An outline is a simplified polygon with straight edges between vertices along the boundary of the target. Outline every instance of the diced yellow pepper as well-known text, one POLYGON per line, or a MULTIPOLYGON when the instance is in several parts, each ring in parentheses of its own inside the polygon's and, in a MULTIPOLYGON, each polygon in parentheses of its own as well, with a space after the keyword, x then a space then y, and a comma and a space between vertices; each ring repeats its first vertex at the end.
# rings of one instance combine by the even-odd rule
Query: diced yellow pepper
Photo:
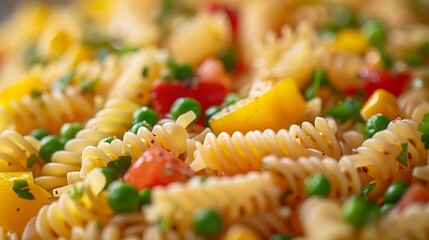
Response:
POLYGON ((1 90, 0 91, 0 105, 4 107, 8 105, 11 100, 17 100, 21 99, 24 95, 30 94, 35 90, 39 91, 41 90, 42 82, 40 78, 36 76, 32 75, 29 75, 20 80, 13 84, 8 86, 1 90))
POLYGON ((305 117, 306 103, 295 82, 292 78, 280 81, 269 90, 260 96, 253 99, 244 99, 214 115, 209 124, 214 133, 226 132, 230 134, 236 131, 245 133, 254 130, 264 130, 269 128, 274 130, 278 130, 282 128, 287 128, 292 124, 301 122, 305 117))
POLYGON ((45 190, 37 185, 33 181, 33 177, 31 172, 10 172, 6 173, 0 173, 0 194, 1 198, 0 203, 0 225, 7 231, 11 231, 15 232, 20 236, 21 236, 26 224, 32 217, 36 215, 38 211, 43 205, 47 203, 48 199, 51 195, 45 190), (14 180, 27 180, 28 184, 29 192, 32 193, 35 199, 31 200, 20 198, 18 196, 13 190, 13 184, 14 180))
POLYGON ((364 120, 368 120, 372 116, 379 113, 384 115, 388 117, 388 118, 392 120, 400 116, 400 112, 396 96, 387 91, 383 89, 378 89, 370 96, 362 108, 360 112, 361 115, 364 120))
POLYGON ((365 52, 368 48, 368 43, 366 39, 361 32, 357 29, 347 28, 349 29, 344 29, 338 32, 336 35, 334 43, 334 47, 340 50, 348 51, 350 52, 361 53, 365 52))
POLYGON ((72 44, 74 40, 74 38, 71 33, 70 33, 58 26, 51 26, 46 28, 43 32, 39 40, 37 48, 38 52, 43 56, 43 58, 52 60, 57 58, 64 54, 68 47, 68 46, 72 44))

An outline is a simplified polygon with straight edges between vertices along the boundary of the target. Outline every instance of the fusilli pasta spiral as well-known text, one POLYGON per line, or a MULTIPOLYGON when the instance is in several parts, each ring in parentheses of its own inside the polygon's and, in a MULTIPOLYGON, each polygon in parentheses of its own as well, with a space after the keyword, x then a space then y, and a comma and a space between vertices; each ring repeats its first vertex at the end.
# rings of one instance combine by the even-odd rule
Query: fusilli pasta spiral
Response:
POLYGON ((67 184, 67 175, 69 172, 80 171, 81 163, 81 155, 84 148, 88 146, 96 146, 101 139, 112 136, 116 136, 121 137, 130 128, 132 115, 139 107, 139 105, 124 99, 110 99, 105 104, 104 108, 98 111, 95 115, 95 117, 86 122, 84 129, 82 131, 78 132, 75 138, 70 140, 66 143, 64 151, 55 152, 52 157, 52 161, 43 166, 42 172, 42 176, 35 179, 36 183, 48 190, 63 186, 67 184))
POLYGON ((248 171, 261 169, 261 161, 264 156, 271 154, 278 156, 286 156, 294 158, 301 156, 305 156, 314 155, 322 157, 326 155, 339 159, 348 148, 343 142, 338 141, 336 136, 337 126, 333 120, 328 120, 323 118, 317 117, 313 126, 310 122, 304 122, 300 128, 298 125, 292 125, 289 130, 283 129, 277 132, 269 129, 263 132, 257 131, 248 132, 244 135, 239 132, 235 132, 231 137, 226 133, 222 133, 217 137, 212 133, 208 133, 203 144, 197 143, 197 149, 194 154, 195 160, 191 163, 191 167, 195 170, 199 170, 206 167, 220 173, 229 175, 237 173, 243 173, 248 171))
POLYGON ((44 93, 40 96, 36 98, 32 98, 30 95, 26 95, 19 101, 11 101, 8 108, 0 108, 0 112, 1 118, 7 122, 5 127, 13 129, 22 134, 27 134, 36 128, 42 128, 52 133, 57 133, 63 124, 69 122, 81 122, 89 118, 95 109, 94 97, 89 95, 84 94, 73 88, 67 88, 64 92, 58 91, 54 91, 50 93, 44 93))
POLYGON ((419 90, 409 90, 403 94, 398 98, 398 104, 400 108, 403 117, 406 118, 412 119, 419 122, 423 119, 424 115, 429 112, 429 92, 424 89, 419 90))
POLYGON ((256 214, 275 209, 279 205, 280 190, 274 186, 273 177, 268 173, 261 173, 254 172, 244 175, 238 175, 231 177, 209 177, 203 181, 196 179, 192 179, 187 183, 173 183, 164 188, 153 188, 152 203, 145 211, 145 216, 150 224, 162 219, 170 220, 172 225, 180 229, 184 229, 189 228, 192 221, 193 213, 200 208, 210 208, 218 210, 223 217, 226 224, 247 215, 256 214))

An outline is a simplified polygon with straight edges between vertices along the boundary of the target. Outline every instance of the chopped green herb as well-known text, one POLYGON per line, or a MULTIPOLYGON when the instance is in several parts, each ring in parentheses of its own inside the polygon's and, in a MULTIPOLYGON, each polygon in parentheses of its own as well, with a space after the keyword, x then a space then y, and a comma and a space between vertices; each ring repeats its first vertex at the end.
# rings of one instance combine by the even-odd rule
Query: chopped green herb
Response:
POLYGON ((23 180, 19 179, 18 180, 14 180, 13 185, 13 190, 17 195, 20 198, 28 200, 34 200, 35 198, 33 194, 28 190, 31 190, 27 187, 29 187, 27 180, 23 180))
POLYGON ((193 71, 192 67, 186 64, 182 64, 178 63, 171 59, 169 59, 166 64, 167 66, 167 71, 165 75, 163 77, 164 80, 186 80, 193 79, 195 76, 194 69, 193 71))
POLYGON ((369 43, 373 46, 377 47, 381 47, 385 42, 387 38, 388 34, 387 30, 384 25, 380 22, 376 20, 368 20, 362 24, 361 30, 364 35, 369 43))
POLYGON ((382 65, 385 69, 389 69, 393 68, 394 63, 394 59, 392 55, 389 54, 383 50, 379 49, 380 58, 382 65))
POLYGON ((42 92, 38 90, 33 90, 30 94, 31 98, 34 99, 40 98, 42 94, 42 92))
POLYGON ((108 163, 107 166, 113 170, 117 176, 122 177, 131 165, 131 157, 129 156, 120 156, 119 158, 108 163))
POLYGON ((70 194, 70 197, 75 200, 81 199, 83 197, 84 193, 84 187, 82 186, 78 186, 75 184, 74 186, 73 184, 73 189, 70 194))
POLYGON ((142 76, 143 78, 147 78, 149 74, 149 67, 145 66, 142 70, 142 76))
POLYGON ((158 228, 162 231, 167 231, 171 229, 172 227, 171 221, 170 221, 167 219, 161 219, 156 223, 158 224, 156 224, 158 228))
POLYGON ((236 66, 237 61, 237 57, 233 49, 231 48, 229 48, 225 50, 221 52, 220 52, 218 56, 220 61, 222 62, 224 67, 226 71, 233 71, 236 66))
POLYGON ((112 136, 110 137, 105 138, 101 140, 100 139, 100 144, 102 142, 109 143, 110 144, 113 140, 118 139, 116 136, 112 136))
POLYGON ((408 143, 402 143, 401 145, 402 149, 401 153, 397 156, 396 161, 397 161, 403 165, 403 166, 408 167, 408 143))
POLYGON ((27 159, 27 168, 29 168, 33 167, 35 163, 36 163, 39 158, 36 154, 31 154, 27 159))
POLYGON ((375 188, 376 187, 376 183, 371 183, 367 185, 362 191, 360 195, 362 198, 366 198, 375 188))
POLYGON ((69 73, 68 73, 64 75, 57 80, 53 83, 53 89, 56 90, 60 91, 64 91, 66 87, 70 84, 75 76, 76 73, 74 71, 69 73))
POLYGON ((422 137, 421 138, 422 141, 425 145, 425 149, 429 149, 429 113, 426 113, 423 118, 421 123, 419 124, 418 129, 419 131, 423 133, 422 137))
POLYGON ((13 183, 13 191, 16 192, 23 189, 28 187, 29 185, 27 181, 28 180, 17 179, 19 180, 14 180, 13 183))
POLYGON ((408 65, 413 66, 417 66, 423 63, 424 61, 424 55, 423 55, 419 52, 409 52, 404 58, 408 65))
POLYGON ((349 120, 351 120, 355 122, 359 122, 363 120, 362 119, 360 115, 360 110, 362 106, 362 104, 358 99, 354 98, 346 98, 345 100, 339 103, 335 106, 327 109, 325 113, 329 116, 330 116, 341 121, 341 122, 345 122, 349 120))
POLYGON ((43 63, 43 60, 37 51, 37 49, 36 44, 34 44, 25 49, 24 54, 24 60, 27 66, 31 66, 30 67, 36 64, 40 64, 43 63))
POLYGON ((98 84, 101 81, 98 78, 93 80, 91 80, 87 77, 84 77, 79 83, 79 88, 80 88, 82 92, 86 93, 93 94, 95 93, 95 89, 98 84))
POLYGON ((119 49, 118 49, 116 53, 120 57, 130 54, 134 53, 138 51, 138 48, 136 47, 130 46, 126 44, 124 45, 119 49))

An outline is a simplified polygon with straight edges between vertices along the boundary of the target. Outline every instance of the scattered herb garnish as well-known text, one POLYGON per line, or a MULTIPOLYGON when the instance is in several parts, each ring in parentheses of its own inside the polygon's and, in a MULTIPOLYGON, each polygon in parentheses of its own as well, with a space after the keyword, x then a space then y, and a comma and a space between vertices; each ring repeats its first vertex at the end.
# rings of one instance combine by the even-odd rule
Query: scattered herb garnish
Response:
POLYGON ((233 49, 232 48, 228 48, 228 49, 221 51, 218 56, 220 61, 222 62, 224 67, 226 71, 232 71, 236 67, 237 57, 233 49))
POLYGON ((347 98, 343 101, 342 101, 335 106, 327 109, 325 113, 329 116, 330 116, 341 121, 341 122, 345 122, 349 120, 351 120, 355 122, 359 122, 363 120, 362 119, 360 115, 360 110, 362 106, 362 104, 358 99, 354 98, 347 98))
POLYGON ((95 94, 95 89, 99 82, 100 82, 98 78, 93 80, 91 80, 87 77, 83 77, 81 81, 79 83, 79 87, 83 93, 95 94))
POLYGON ((35 198, 33 194, 29 191, 29 185, 27 181, 28 180, 14 180, 13 183, 13 190, 17 195, 20 198, 28 200, 34 200, 35 198))
POLYGON ((33 167, 35 163, 36 163, 39 158, 36 154, 31 154, 27 159, 27 168, 29 168, 33 167))
POLYGON ((34 99, 40 98, 42 94, 42 92, 38 90, 33 90, 30 94, 31 98, 34 99))
POLYGON ((144 66, 141 73, 143 78, 147 78, 149 74, 149 67, 148 66, 144 66))
POLYGON ((421 123, 419 124, 418 129, 419 131, 423 133, 421 139, 425 146, 425 149, 429 149, 429 113, 428 113, 426 114, 425 114, 423 119, 421 123))
POLYGON ((70 192, 70 197, 75 200, 81 199, 83 197, 84 193, 84 186, 77 186, 75 183, 73 186, 73 189, 71 193, 70 192))
POLYGON ((43 59, 42 59, 37 51, 36 43, 26 48, 24 52, 24 60, 27 66, 31 67, 32 66, 36 64, 40 64, 43 63, 43 59))
POLYGON ((192 67, 186 64, 182 64, 178 63, 171 59, 169 59, 166 64, 167 66, 167 71, 165 75, 163 77, 164 80, 186 80, 193 79, 195 76, 194 69, 193 71, 192 67))
POLYGON ((129 156, 120 156, 119 158, 108 163, 107 166, 113 170, 117 176, 122 177, 124 177, 123 176, 131 165, 131 157, 129 156))
POLYGON ((55 90, 64 91, 65 89, 71 82, 75 76, 76 73, 73 71, 71 72, 66 74, 61 77, 53 83, 53 89, 55 90))
POLYGON ((397 155, 396 161, 397 161, 403 165, 403 166, 408 167, 408 143, 403 143, 401 144, 402 150, 398 156, 397 155))
POLYGON ((362 191, 360 195, 362 198, 366 198, 375 188, 376 187, 376 183, 371 183, 367 185, 362 191))
POLYGON ((312 83, 306 90, 304 94, 306 100, 309 100, 317 96, 317 95, 319 91, 322 86, 327 86, 332 92, 336 93, 340 93, 340 91, 333 86, 329 81, 325 70, 321 68, 317 69, 315 69, 312 75, 312 83))

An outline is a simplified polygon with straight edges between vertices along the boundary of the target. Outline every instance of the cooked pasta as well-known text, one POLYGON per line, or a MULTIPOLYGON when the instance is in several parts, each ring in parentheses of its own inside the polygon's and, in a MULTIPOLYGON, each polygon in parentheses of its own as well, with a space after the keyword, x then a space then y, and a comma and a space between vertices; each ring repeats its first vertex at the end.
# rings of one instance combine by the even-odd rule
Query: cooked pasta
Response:
POLYGON ((36 175, 40 174, 40 163, 34 163, 29 166, 28 162, 29 158, 33 157, 37 158, 40 145, 38 140, 30 136, 24 136, 13 130, 4 130, 0 135, 0 168, 1 172, 19 171, 23 171, 30 167, 36 175))
POLYGON ((416 121, 421 121, 425 114, 429 112, 429 91, 421 89, 423 90, 410 90, 401 95, 398 100, 398 104, 402 113, 402 115, 406 118, 412 119, 416 121))
POLYGON ((240 217, 272 210, 278 207, 280 194, 279 189, 275 187, 272 176, 268 173, 261 173, 254 172, 244 175, 239 175, 231 177, 209 177, 202 182, 197 179, 184 184, 176 183, 170 185, 164 188, 155 188, 153 191, 152 202, 151 206, 145 209, 145 216, 150 224, 160 220, 165 219, 171 221, 172 225, 179 229, 189 228, 191 223, 193 214, 200 208, 212 208, 218 210, 223 217, 226 223, 239 219, 240 217))
POLYGON ((67 88, 64 92, 56 91, 49 93, 44 93, 40 96, 36 98, 33 98, 29 95, 24 96, 20 101, 12 101, 8 107, 0 108, 1 116, 6 122, 4 128, 13 129, 22 134, 27 134, 36 128, 42 128, 53 133, 57 133, 63 124, 69 122, 81 122, 89 118, 95 109, 96 107, 93 96, 86 95, 73 88, 67 88))
POLYGON ((343 200, 353 194, 359 194, 362 190, 362 183, 357 170, 353 165, 344 166, 341 169, 337 161, 331 158, 325 158, 321 160, 315 157, 299 158, 297 161, 289 158, 278 158, 274 156, 268 156, 263 159, 263 168, 277 176, 278 184, 284 192, 291 192, 284 201, 289 205, 296 205, 298 204, 307 197, 304 191, 304 182, 306 178, 318 173, 322 174, 328 178, 331 186, 330 188, 329 197, 331 198, 343 200))
POLYGON ((429 3, 425 0, 364 0, 301 0, 84 0, 80 1, 24 1, 0 23, 0 239, 127 239, 219 239, 223 240, 296 239, 427 239, 429 192, 429 70, 429 3))
POLYGON ((314 155, 322 157, 326 155, 339 159, 347 148, 343 143, 339 142, 336 136, 336 122, 317 117, 314 125, 308 122, 304 122, 300 128, 298 125, 292 125, 289 130, 283 129, 277 132, 269 129, 263 132, 258 131, 254 131, 244 134, 236 132, 231 136, 225 133, 221 133, 218 137, 211 133, 207 134, 203 144, 197 143, 197 149, 194 154, 195 160, 191 163, 191 167, 197 170, 207 167, 222 174, 228 175, 247 172, 253 170, 261 170, 261 161, 264 156, 271 154, 278 156, 286 156, 294 158, 301 156, 305 156, 314 155))
POLYGON ((124 133, 123 140, 117 139, 114 140, 110 143, 99 143, 97 147, 89 146, 83 149, 82 156, 82 166, 80 170, 80 175, 83 179, 93 168, 106 166, 110 162, 117 159, 122 156, 130 156, 133 163, 149 146, 154 145, 161 146, 171 152, 176 156, 184 153, 187 148, 186 143, 189 138, 189 135, 186 129, 188 125, 195 117, 195 113, 191 111, 181 116, 176 122, 167 122, 162 125, 155 125, 151 131, 144 127, 139 128, 137 134, 130 132, 124 133))
POLYGON ((418 123, 412 120, 402 120, 398 119, 391 122, 386 130, 381 131, 375 134, 372 138, 365 140, 361 147, 356 149, 356 154, 342 157, 340 161, 340 165, 343 166, 350 164, 356 168, 363 167, 366 173, 375 179, 385 181, 402 171, 406 171, 417 165, 424 165, 427 160, 427 153, 420 139, 421 137, 421 133, 418 129, 418 123), (401 152, 405 151, 406 148, 406 154, 401 162, 397 159, 401 152))
POLYGON ((59 151, 53 154, 51 162, 46 164, 43 166, 41 176, 35 179, 38 184, 48 190, 50 190, 67 185, 67 174, 76 171, 80 171, 81 167, 81 155, 84 148, 88 146, 93 146, 97 145, 99 141, 106 137, 115 136, 121 137, 125 132, 129 130, 131 124, 130 119, 133 112, 139 108, 139 105, 127 100, 121 99, 110 99, 105 104, 103 108, 96 113, 94 117, 86 122, 84 129, 77 134, 75 138, 67 142, 63 151, 59 151))
POLYGON ((67 238, 72 239, 76 236, 72 234, 79 234, 78 227, 83 227, 92 221, 96 221, 105 224, 107 219, 111 217, 113 213, 108 203, 106 191, 102 191, 104 184, 100 181, 99 177, 95 177, 84 182, 73 185, 72 191, 62 195, 55 201, 41 208, 35 220, 35 228, 39 236, 43 239, 48 239, 67 238))

